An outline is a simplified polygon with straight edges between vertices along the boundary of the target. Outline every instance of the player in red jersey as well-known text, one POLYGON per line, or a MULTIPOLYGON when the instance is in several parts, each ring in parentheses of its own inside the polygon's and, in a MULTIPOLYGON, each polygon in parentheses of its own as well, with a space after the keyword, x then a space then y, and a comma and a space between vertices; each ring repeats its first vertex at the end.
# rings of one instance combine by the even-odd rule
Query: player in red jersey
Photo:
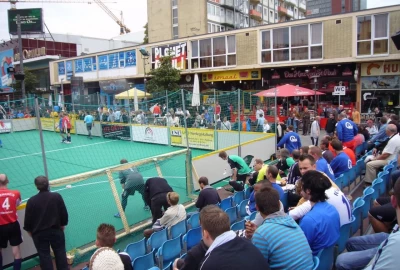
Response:
POLYGON ((18 221, 17 212, 17 207, 21 201, 21 196, 19 191, 15 190, 10 190, 6 187, 9 181, 5 174, 0 174, 0 270, 3 270, 2 265, 3 265, 1 252, 3 248, 6 248, 9 241, 12 248, 14 259, 14 270, 20 270, 22 261, 21 256, 19 245, 23 242, 21 232, 20 226, 18 221))
POLYGON ((67 136, 67 141, 66 139, 65 143, 71 143, 71 137, 70 133, 71 127, 71 123, 67 113, 65 111, 63 114, 62 126, 63 130, 67 136))

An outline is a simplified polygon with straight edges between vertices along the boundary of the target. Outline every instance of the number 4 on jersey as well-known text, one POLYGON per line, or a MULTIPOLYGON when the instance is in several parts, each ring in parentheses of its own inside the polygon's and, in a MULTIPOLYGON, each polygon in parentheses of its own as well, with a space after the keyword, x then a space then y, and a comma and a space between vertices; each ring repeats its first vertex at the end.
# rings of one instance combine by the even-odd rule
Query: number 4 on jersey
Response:
POLYGON ((6 210, 9 210, 10 206, 9 202, 9 198, 5 198, 5 199, 2 205, 2 208, 6 210))

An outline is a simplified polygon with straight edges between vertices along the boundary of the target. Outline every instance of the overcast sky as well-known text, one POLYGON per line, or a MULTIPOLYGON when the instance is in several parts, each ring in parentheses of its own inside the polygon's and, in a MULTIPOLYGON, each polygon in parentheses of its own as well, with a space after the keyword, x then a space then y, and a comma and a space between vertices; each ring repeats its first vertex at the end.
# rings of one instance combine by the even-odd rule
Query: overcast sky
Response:
MULTIPOLYGON (((45 22, 52 33, 74 34, 78 35, 89 36, 104 38, 110 38, 119 35, 119 27, 98 5, 93 2, 92 4, 61 4, 57 3, 53 4, 48 4, 37 3, 33 4, 21 3, 17 3, 17 8, 28 8, 39 7, 43 8, 44 18, 45 22)), ((115 14, 119 17, 120 11, 123 10, 125 24, 132 32, 141 31, 147 20, 147 0, 102 0, 105 2, 118 2, 116 3, 105 3, 112 11, 115 14)), ((0 39, 9 40, 7 20, 7 11, 10 7, 10 3, 0 3, 0 39)), ((370 8, 400 4, 400 0, 367 0, 367 6, 370 8)))

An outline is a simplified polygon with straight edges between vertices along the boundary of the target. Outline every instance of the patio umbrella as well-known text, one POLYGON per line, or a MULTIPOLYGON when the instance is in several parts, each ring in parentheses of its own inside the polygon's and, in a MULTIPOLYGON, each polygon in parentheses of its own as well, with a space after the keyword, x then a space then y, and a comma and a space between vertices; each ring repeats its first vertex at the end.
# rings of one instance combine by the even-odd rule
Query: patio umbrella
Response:
MULTIPOLYGON (((318 92, 318 91, 305 88, 288 84, 284 84, 286 85, 277 86, 277 87, 262 91, 258 93, 254 94, 254 96, 265 97, 274 97, 275 99, 275 118, 278 114, 277 113, 277 97, 286 97, 303 96, 324 95, 324 93, 318 92)), ((275 142, 277 146, 277 139, 275 135, 275 142)))
POLYGON ((133 88, 119 94, 115 95, 115 99, 134 99, 134 110, 137 111, 138 111, 139 107, 138 106, 138 98, 149 97, 151 97, 151 94, 145 92, 136 88, 133 88))
POLYGON ((195 105, 198 109, 198 106, 200 106, 200 88, 198 74, 195 74, 194 80, 193 91, 192 100, 192 104, 193 108, 195 105))
POLYGON ((254 96, 265 97, 286 97, 303 96, 324 95, 324 93, 309 89, 297 86, 286 84, 285 85, 277 86, 277 87, 262 91, 258 93, 254 94, 254 96), (276 89, 276 94, 275 92, 276 89))
POLYGON ((52 106, 52 94, 49 95, 48 104, 51 108, 52 106))

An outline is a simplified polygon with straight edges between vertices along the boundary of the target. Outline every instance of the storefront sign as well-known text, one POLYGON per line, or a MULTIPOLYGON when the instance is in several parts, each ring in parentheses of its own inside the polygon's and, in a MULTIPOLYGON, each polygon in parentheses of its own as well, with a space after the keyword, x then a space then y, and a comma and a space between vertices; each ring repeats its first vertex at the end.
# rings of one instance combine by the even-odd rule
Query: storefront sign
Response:
MULTIPOLYGON (((214 150, 214 140, 215 142, 214 130, 202 129, 188 128, 189 140, 189 147, 203 149, 214 150)), ((171 145, 178 146, 187 147, 186 138, 186 133, 185 128, 179 128, 171 127, 170 130, 171 141, 171 145)))
POLYGON ((113 80, 99 81, 99 83, 100 87, 103 93, 112 94, 118 94, 129 89, 129 85, 126 79, 115 79, 117 80, 113 80))
POLYGON ((160 63, 160 59, 165 56, 171 56, 172 58, 172 66, 177 69, 182 70, 183 70, 187 68, 186 64, 187 54, 187 43, 175 43, 177 44, 173 44, 165 46, 153 47, 152 50, 152 67, 153 69, 157 69, 159 67, 160 63))
POLYGON ((133 141, 158 144, 168 145, 168 129, 165 127, 159 127, 139 126, 132 126, 132 131, 133 141))
POLYGON ((11 120, 0 120, 0 133, 10 133, 12 128, 12 124, 11 120))
POLYGON ((205 82, 227 81, 251 80, 260 80, 261 78, 261 71, 260 69, 257 69, 253 70, 243 70, 225 71, 209 73, 203 73, 202 76, 202 81, 205 82))
MULTIPOLYGON (((23 50, 23 58, 26 59, 37 58, 35 57, 45 56, 46 54, 46 48, 44 47, 40 47, 42 48, 38 48, 30 50, 23 50)), ((20 61, 20 54, 18 53, 14 55, 14 61, 20 61)))
POLYGON ((364 90, 383 90, 400 89, 400 76, 372 76, 368 77, 362 77, 361 80, 361 89, 364 90))
POLYGON ((130 141, 131 137, 130 136, 130 126, 121 125, 103 124, 101 125, 103 137, 109 139, 130 141))
POLYGON ((56 127, 57 124, 58 126, 59 118, 56 118, 56 120, 53 118, 40 118, 42 126, 42 129, 45 130, 51 131, 55 131, 56 127))
POLYGON ((309 78, 318 77, 337 76, 339 74, 337 69, 312 69, 308 72, 299 70, 289 71, 285 71, 284 74, 284 78, 309 78))
POLYGON ((365 63, 361 65, 361 76, 379 76, 396 75, 400 75, 400 61, 396 61, 394 62, 379 62, 365 63))

